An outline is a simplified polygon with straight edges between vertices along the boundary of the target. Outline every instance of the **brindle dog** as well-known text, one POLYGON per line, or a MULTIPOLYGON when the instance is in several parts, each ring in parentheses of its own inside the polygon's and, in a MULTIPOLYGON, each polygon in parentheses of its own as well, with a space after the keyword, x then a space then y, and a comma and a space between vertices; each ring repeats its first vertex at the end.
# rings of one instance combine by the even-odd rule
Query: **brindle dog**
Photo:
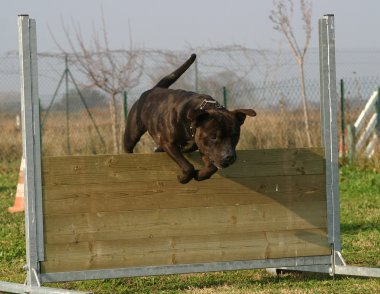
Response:
POLYGON ((160 80, 155 87, 143 93, 130 110, 124 135, 124 147, 126 152, 132 153, 135 146, 143 134, 147 131, 159 146, 155 151, 165 151, 180 167, 183 171, 178 176, 179 182, 184 184, 193 179, 200 181, 210 178, 218 169, 225 168, 235 162, 236 158, 235 148, 240 136, 240 127, 247 116, 255 116, 256 112, 252 109, 239 109, 232 111, 227 110, 210 96, 182 90, 167 89, 191 66, 197 56, 193 53, 190 58, 174 72, 160 80), (198 149, 205 164, 201 170, 195 170, 194 166, 184 157, 183 152, 192 152, 198 149))

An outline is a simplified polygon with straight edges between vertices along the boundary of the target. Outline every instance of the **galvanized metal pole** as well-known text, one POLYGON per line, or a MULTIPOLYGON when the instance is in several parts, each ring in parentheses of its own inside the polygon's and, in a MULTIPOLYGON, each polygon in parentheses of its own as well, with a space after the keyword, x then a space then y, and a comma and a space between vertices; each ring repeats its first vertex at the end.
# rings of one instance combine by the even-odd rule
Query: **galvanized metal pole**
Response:
POLYGON ((38 87, 38 71, 37 48, 36 20, 32 19, 30 21, 30 40, 31 56, 32 90, 33 111, 34 129, 34 158, 35 156, 34 165, 35 174, 36 208, 37 232, 37 241, 38 261, 44 261, 44 248, 43 225, 42 193, 42 168, 41 164, 42 148, 41 144, 42 144, 40 116, 40 103, 38 87))
POLYGON ((22 125, 23 129, 23 153, 25 156, 25 226, 27 270, 27 284, 30 286, 39 286, 39 262, 43 257, 43 250, 39 246, 43 246, 42 225, 41 170, 40 132, 37 69, 36 38, 36 28, 34 20, 30 20, 28 15, 21 15, 18 17, 19 29, 19 49, 21 84, 22 125))
POLYGON ((336 80, 335 55, 335 34, 334 15, 325 15, 319 22, 320 48, 321 88, 322 116, 323 142, 325 147, 326 165, 326 181, 327 203, 328 236, 333 252, 332 256, 333 270, 335 266, 336 251, 341 251, 340 226, 339 186, 338 145, 337 120, 337 103, 336 80))

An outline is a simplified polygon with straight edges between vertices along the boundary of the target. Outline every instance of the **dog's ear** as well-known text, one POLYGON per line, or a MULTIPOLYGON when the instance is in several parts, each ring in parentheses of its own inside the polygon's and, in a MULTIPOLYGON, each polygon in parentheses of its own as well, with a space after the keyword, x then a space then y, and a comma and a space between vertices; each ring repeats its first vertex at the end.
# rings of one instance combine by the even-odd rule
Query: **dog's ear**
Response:
POLYGON ((243 124, 247 115, 252 117, 256 116, 256 112, 252 109, 236 109, 238 110, 234 110, 233 112, 235 115, 237 119, 241 126, 243 124))
POLYGON ((189 112, 188 117, 190 121, 191 121, 194 126, 198 126, 202 122, 210 117, 210 114, 206 111, 201 109, 197 109, 189 112))

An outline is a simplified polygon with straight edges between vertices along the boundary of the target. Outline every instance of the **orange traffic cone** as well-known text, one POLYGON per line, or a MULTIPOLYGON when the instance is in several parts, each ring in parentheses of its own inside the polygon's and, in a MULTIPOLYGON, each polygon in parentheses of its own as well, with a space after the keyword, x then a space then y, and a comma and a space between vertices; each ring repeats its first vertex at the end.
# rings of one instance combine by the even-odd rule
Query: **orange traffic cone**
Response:
POLYGON ((24 211, 24 171, 25 163, 24 156, 21 161, 19 175, 15 200, 13 207, 9 207, 8 210, 8 211, 12 213, 16 212, 20 212, 24 211))

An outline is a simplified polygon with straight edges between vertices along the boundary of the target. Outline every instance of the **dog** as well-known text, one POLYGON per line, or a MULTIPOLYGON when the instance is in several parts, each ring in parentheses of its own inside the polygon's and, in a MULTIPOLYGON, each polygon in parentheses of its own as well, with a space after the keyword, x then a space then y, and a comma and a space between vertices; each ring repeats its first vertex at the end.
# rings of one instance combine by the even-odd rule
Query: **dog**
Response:
POLYGON ((184 184, 193 179, 200 181, 208 179, 219 169, 226 168, 236 161, 236 153, 235 149, 240 137, 240 127, 243 123, 247 115, 253 117, 257 113, 252 109, 240 109, 229 111, 210 96, 183 90, 168 89, 191 65, 196 60, 196 55, 192 54, 186 62, 176 70, 162 79, 151 89, 143 93, 130 110, 124 135, 124 148, 126 153, 132 153, 135 146, 143 134, 147 131, 158 146, 156 152, 165 152, 181 167, 181 172, 177 177, 179 182, 184 184), (192 152, 198 150, 205 165, 202 169, 198 170, 186 159, 183 153, 192 152))

